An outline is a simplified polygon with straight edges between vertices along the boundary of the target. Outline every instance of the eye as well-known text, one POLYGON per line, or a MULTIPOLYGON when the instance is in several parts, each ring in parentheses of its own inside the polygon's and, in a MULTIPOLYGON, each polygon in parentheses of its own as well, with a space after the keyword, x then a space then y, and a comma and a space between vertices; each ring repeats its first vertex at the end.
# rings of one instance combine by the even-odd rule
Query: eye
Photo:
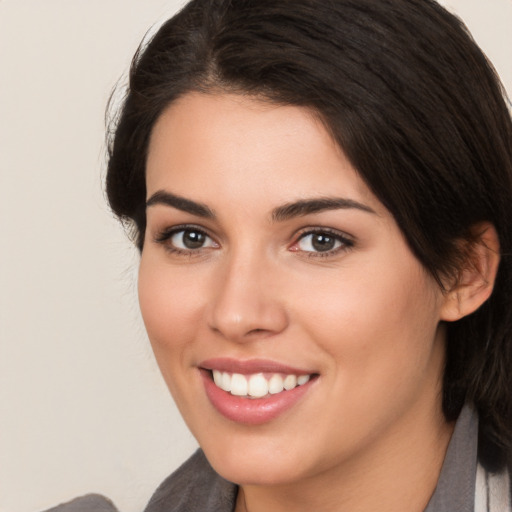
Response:
POLYGON ((169 251, 174 252, 193 252, 212 247, 213 248, 218 247, 218 244, 209 236, 203 231, 197 228, 191 227, 186 228, 182 227, 178 227, 166 230, 158 235, 155 240, 158 243, 164 244, 169 251))
POLYGON ((185 249, 192 250, 201 248, 206 247, 210 247, 214 245, 212 239, 204 233, 200 231, 190 229, 187 229, 176 232, 170 238, 170 242, 176 247, 180 249, 185 249))
POLYGON ((297 245, 300 250, 310 252, 314 251, 317 252, 325 252, 330 251, 337 248, 341 246, 341 242, 332 235, 327 233, 313 233, 302 236, 297 245))
POLYGON ((339 233, 332 232, 328 230, 316 230, 303 233, 290 249, 294 251, 300 251, 308 253, 328 256, 326 255, 334 254, 341 250, 353 247, 354 243, 351 239, 339 233))

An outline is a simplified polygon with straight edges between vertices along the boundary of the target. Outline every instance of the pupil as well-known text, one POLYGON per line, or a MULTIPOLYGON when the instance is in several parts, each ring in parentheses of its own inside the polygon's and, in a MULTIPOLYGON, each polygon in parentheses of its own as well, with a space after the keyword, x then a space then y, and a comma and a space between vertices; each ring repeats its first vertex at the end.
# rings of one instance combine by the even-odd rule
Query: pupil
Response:
POLYGON ((185 231, 183 238, 183 244, 189 249, 194 249, 202 247, 204 243, 205 237, 203 233, 191 231, 185 231))
POLYGON ((331 236, 324 234, 317 234, 313 236, 312 244, 316 251, 327 251, 333 249, 335 243, 335 239, 331 236))

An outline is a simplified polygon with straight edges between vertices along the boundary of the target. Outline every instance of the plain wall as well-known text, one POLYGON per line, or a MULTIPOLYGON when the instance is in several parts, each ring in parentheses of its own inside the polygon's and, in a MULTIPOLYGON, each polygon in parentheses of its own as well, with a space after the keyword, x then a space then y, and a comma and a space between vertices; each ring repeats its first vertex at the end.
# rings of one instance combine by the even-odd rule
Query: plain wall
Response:
MULTIPOLYGON (((104 109, 113 86, 128 67, 132 55, 147 29, 172 14, 182 2, 157 0, 0 0, 0 483, 0 512, 37 512, 78 495, 95 491, 109 496, 123 512, 140 512, 159 482, 186 458, 197 446, 182 421, 160 377, 139 316, 136 295, 137 255, 107 208, 102 191, 104 168, 104 109)), ((508 0, 446 0, 445 4, 462 16, 512 92, 512 2, 508 0)))

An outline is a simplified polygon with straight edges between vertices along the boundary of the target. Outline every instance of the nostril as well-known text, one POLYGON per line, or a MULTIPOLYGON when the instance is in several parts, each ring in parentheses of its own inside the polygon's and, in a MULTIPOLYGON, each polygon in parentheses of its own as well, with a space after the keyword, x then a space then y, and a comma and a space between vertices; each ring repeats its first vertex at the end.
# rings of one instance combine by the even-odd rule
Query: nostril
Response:
POLYGON ((253 334, 257 334, 266 332, 265 329, 258 328, 256 329, 251 330, 246 334, 250 335, 253 334))

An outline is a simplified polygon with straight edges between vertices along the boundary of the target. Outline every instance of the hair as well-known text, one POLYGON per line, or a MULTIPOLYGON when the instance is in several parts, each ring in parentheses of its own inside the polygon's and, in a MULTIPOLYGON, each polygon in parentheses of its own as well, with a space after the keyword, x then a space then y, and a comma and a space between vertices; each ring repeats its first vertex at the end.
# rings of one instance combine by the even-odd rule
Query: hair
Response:
POLYGON ((376 197, 391 212, 416 257, 442 287, 442 276, 457 276, 466 261, 475 226, 481 222, 491 222, 498 232, 502 256, 492 296, 478 311, 447 326, 446 361, 443 386, 443 410, 448 421, 456 419, 465 401, 475 404, 480 420, 479 459, 491 471, 500 469, 511 459, 512 439, 512 125, 503 87, 492 67, 461 21, 432 0, 192 0, 137 51, 132 63, 126 97, 108 135, 109 154, 106 187, 111 209, 123 222, 133 226, 135 243, 142 251, 145 231, 145 169, 149 140, 155 122, 170 103, 189 92, 246 94, 274 103, 307 107, 318 115, 376 197))

